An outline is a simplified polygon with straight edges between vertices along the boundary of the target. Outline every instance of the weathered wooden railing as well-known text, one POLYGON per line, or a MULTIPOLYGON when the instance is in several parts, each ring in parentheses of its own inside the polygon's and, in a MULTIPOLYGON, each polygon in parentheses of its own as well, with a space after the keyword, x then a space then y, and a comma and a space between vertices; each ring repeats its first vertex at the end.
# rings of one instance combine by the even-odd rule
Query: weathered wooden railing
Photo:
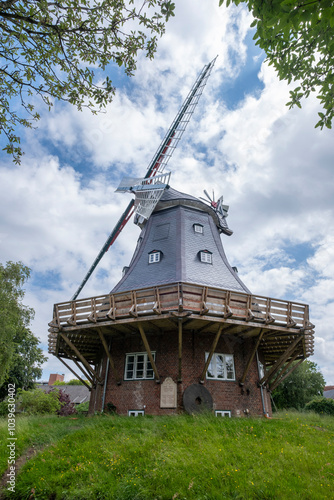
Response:
POLYGON ((53 319, 49 326, 53 328, 72 327, 108 321, 112 323, 117 320, 127 318, 138 318, 149 315, 155 315, 159 316, 174 311, 180 312, 187 311, 205 317, 211 317, 230 318, 247 322, 254 322, 266 325, 275 324, 275 326, 305 330, 312 330, 313 326, 309 321, 309 305, 254 295, 191 284, 177 283, 151 288, 147 288, 134 291, 111 294, 55 304, 53 319))

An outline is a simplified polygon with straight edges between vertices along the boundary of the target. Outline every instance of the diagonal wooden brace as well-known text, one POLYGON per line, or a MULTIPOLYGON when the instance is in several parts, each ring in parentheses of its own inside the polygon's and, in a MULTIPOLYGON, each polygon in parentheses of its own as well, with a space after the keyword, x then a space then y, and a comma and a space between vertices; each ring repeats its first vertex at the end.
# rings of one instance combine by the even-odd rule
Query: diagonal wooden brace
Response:
POLYGON ((210 352, 205 364, 203 371, 200 377, 200 383, 204 383, 205 376, 212 358, 220 337, 224 326, 223 322, 219 327, 218 331, 216 335, 212 344, 210 352))
POLYGON ((58 359, 74 374, 89 390, 90 392, 92 388, 91 386, 87 384, 87 382, 80 377, 63 359, 61 357, 57 356, 58 359))
POLYGON ((102 384, 102 380, 84 357, 79 351, 76 347, 68 338, 64 333, 60 332, 60 335, 67 344, 73 351, 77 356, 86 368, 88 372, 93 374, 98 382, 102 384))
POLYGON ((270 391, 271 391, 275 390, 277 386, 295 370, 304 360, 304 358, 299 360, 296 364, 291 367, 290 370, 288 369, 296 358, 297 358, 298 354, 296 354, 290 361, 287 365, 283 372, 278 375, 274 381, 270 386, 270 391))
POLYGON ((304 335, 299 335, 295 340, 289 347, 275 363, 259 382, 259 385, 262 385, 268 381, 281 367, 287 360, 297 345, 302 339, 304 335))
POLYGON ((87 373, 84 369, 70 352, 70 351, 65 348, 63 348, 63 349, 66 354, 74 363, 79 369, 89 382, 93 385, 93 374, 89 373, 87 373))
POLYGON ((110 363, 111 369, 114 376, 116 380, 117 384, 117 385, 121 385, 121 380, 118 376, 115 367, 114 361, 110 353, 107 343, 103 334, 100 328, 97 328, 98 333, 105 351, 110 363))
POLYGON ((140 332, 141 336, 150 361, 152 367, 155 375, 155 378, 157 383, 160 383, 160 379, 158 371, 156 365, 154 361, 150 347, 148 343, 146 335, 143 328, 140 324, 138 324, 138 328, 140 332))
POLYGON ((257 351, 263 336, 264 332, 263 328, 260 332, 260 333, 255 346, 253 350, 246 366, 243 374, 241 380, 240 378, 239 384, 240 386, 244 385, 245 380, 249 370, 252 362, 257 351))

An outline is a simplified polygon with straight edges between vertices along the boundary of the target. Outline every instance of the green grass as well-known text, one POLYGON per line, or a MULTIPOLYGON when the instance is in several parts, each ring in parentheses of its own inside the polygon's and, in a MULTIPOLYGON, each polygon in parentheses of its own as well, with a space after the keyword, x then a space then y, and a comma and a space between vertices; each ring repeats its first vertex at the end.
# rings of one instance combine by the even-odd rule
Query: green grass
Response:
MULTIPOLYGON (((17 435, 21 453, 29 446, 44 446, 44 450, 25 464, 17 477, 15 494, 7 497, 23 500, 28 498, 49 499, 171 500, 260 499, 334 499, 334 457, 333 446, 334 428, 334 418, 312 414, 282 413, 271 419, 220 419, 210 415, 195 417, 188 416, 131 418, 114 416, 101 416, 71 420, 67 418, 45 417, 18 418, 17 435)), ((5 436, 6 426, 0 432, 5 436)))

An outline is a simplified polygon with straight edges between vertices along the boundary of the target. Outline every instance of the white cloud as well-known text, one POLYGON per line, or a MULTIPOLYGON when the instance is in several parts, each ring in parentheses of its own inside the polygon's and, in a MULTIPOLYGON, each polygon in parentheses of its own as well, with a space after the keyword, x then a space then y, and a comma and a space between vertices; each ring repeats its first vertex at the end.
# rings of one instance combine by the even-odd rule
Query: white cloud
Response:
MULTIPOLYGON (((122 175, 143 176, 158 145, 203 65, 219 55, 205 91, 186 132, 168 167, 172 170, 171 186, 199 197, 204 188, 218 196, 224 193, 224 201, 230 205, 229 224, 236 234, 223 239, 228 259, 238 267, 240 276, 254 293, 303 301, 310 303, 311 319, 316 325, 316 354, 314 359, 321 367, 328 383, 334 383, 334 365, 329 353, 333 346, 332 326, 334 314, 331 298, 334 292, 333 253, 334 234, 332 164, 334 149, 331 131, 314 129, 318 108, 317 99, 310 98, 300 109, 289 111, 285 104, 288 99, 288 85, 278 80, 272 68, 262 64, 259 75, 264 87, 260 95, 250 93, 231 110, 222 98, 221 89, 227 82, 234 86, 248 57, 245 39, 250 16, 246 10, 219 8, 215 3, 185 0, 176 4, 176 16, 167 27, 167 35, 160 40, 158 52, 152 63, 141 56, 135 78, 118 87, 115 99, 104 115, 92 116, 87 110, 80 113, 71 107, 56 104, 51 114, 44 114, 39 129, 28 134, 29 141, 24 145, 27 152, 21 167, 3 166, 0 171, 0 208, 3 215, 0 227, 0 247, 2 260, 20 260, 33 268, 33 278, 27 289, 26 302, 36 309, 35 331, 45 344, 53 303, 70 298, 127 204, 130 197, 113 193, 122 175), (292 251, 296 245, 303 245, 308 253, 297 258, 292 251)), ((121 268, 129 263, 139 232, 133 224, 128 224, 113 249, 106 255, 81 296, 107 293, 120 278, 121 268)), ((63 373, 64 368, 51 359, 47 368, 63 373)))

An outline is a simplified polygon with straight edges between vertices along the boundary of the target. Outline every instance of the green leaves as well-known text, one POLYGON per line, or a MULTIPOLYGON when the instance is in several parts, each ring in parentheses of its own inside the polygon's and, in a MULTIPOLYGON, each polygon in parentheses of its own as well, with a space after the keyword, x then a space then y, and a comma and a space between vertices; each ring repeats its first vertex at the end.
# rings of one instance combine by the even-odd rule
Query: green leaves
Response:
POLYGON ((14 339, 18 332, 26 328, 29 324, 34 314, 33 310, 23 305, 21 301, 24 295, 22 288, 23 284, 29 278, 30 270, 21 263, 7 262, 6 266, 0 265, 0 387, 4 380, 12 363, 15 350, 15 344, 14 339))
MULTIPOLYGON (((267 62, 275 68, 280 79, 289 82, 295 81, 299 83, 298 87, 290 92, 290 100, 287 104, 290 108, 294 106, 301 107, 303 99, 308 97, 311 93, 315 93, 323 106, 324 113, 319 113, 319 120, 315 127, 325 127, 330 128, 334 117, 334 89, 333 85, 334 49, 333 29, 334 23, 334 0, 326 0, 316 1, 304 0, 297 2, 293 0, 273 0, 269 2, 261 0, 232 0, 234 4, 245 3, 255 18, 250 27, 257 28, 253 40, 267 53, 267 62)), ((220 0, 220 5, 224 4, 224 0, 220 0)), ((227 0, 227 5, 231 2, 227 0)))
POLYGON ((13 156, 15 162, 19 162, 22 152, 15 131, 17 125, 28 127, 40 117, 34 112, 28 97, 38 95, 50 108, 53 99, 68 101, 80 109, 87 107, 93 111, 99 110, 112 101, 115 89, 107 77, 102 85, 93 71, 94 67, 103 70, 112 62, 123 68, 129 77, 135 70, 138 51, 144 51, 149 58, 153 58, 157 45, 157 37, 162 36, 165 30, 165 22, 174 15, 175 5, 171 0, 144 0, 136 3, 132 0, 64 0, 56 3, 50 0, 22 0, 18 2, 5 2, 0 9, 0 56, 2 62, 0 66, 0 120, 2 132, 6 134, 9 144, 3 149, 13 156), (11 105, 12 98, 18 98, 21 103, 21 111, 17 111, 11 105), (141 24, 141 30, 136 29, 141 24))

